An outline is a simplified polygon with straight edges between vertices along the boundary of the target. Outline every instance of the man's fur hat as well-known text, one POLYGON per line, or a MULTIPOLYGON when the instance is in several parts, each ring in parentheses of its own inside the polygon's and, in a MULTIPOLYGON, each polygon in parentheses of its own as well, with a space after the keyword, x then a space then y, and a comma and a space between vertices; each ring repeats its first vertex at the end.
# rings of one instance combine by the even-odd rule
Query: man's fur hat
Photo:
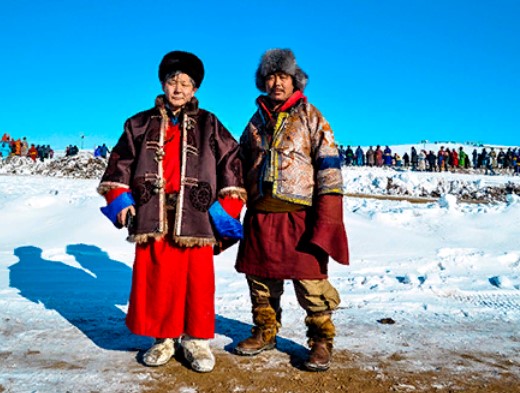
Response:
POLYGON ((267 76, 276 72, 283 72, 291 76, 292 76, 295 89, 303 92, 307 84, 308 79, 308 75, 297 65, 295 57, 293 53, 290 49, 272 49, 265 52, 262 57, 256 73, 256 85, 259 90, 266 93, 265 84, 266 78, 267 76))
POLYGON ((159 68, 159 79, 163 84, 167 76, 177 71, 179 71, 188 75, 192 78, 195 83, 195 87, 199 88, 204 76, 204 67, 202 61, 195 55, 191 53, 182 51, 173 51, 166 54, 161 61, 159 68))

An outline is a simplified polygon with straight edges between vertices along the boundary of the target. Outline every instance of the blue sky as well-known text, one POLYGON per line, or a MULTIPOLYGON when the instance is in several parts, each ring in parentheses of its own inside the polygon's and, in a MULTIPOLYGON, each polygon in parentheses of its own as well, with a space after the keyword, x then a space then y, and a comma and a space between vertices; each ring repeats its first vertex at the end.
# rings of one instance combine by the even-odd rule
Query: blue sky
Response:
POLYGON ((254 84, 254 74, 262 53, 269 48, 292 48, 299 64, 309 75, 309 83, 305 93, 331 123, 338 143, 355 145, 415 143, 425 139, 432 141, 479 141, 492 144, 520 145, 520 0, 427 0, 242 1, 97 1, 18 0, 1 2, 0 47, 0 132, 61 148, 69 144, 80 145, 82 134, 84 149, 106 142, 110 147, 118 140, 125 118, 152 106, 156 95, 162 93, 157 74, 158 64, 165 53, 177 49, 191 51, 203 59, 207 75, 197 95, 202 107, 215 113, 237 138, 255 109, 255 99, 259 93, 254 84))

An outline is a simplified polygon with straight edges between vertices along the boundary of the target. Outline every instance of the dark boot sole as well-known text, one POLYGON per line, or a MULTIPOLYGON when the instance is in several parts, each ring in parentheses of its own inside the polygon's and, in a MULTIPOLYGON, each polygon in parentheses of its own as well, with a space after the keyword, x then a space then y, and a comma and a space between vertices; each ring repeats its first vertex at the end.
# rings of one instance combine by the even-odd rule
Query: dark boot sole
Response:
POLYGON ((254 356, 260 354, 261 352, 274 349, 277 345, 274 343, 265 346, 260 349, 250 350, 242 349, 238 347, 235 347, 234 351, 237 355, 244 356, 254 356))

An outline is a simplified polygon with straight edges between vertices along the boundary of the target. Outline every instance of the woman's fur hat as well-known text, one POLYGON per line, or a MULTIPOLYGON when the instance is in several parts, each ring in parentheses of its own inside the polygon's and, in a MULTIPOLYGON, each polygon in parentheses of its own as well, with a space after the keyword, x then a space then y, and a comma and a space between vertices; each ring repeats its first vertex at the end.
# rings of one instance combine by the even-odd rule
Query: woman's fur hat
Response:
POLYGON ((196 89, 199 87, 204 77, 204 67, 202 61, 195 55, 191 53, 182 51, 173 51, 166 54, 161 61, 159 68, 159 79, 163 84, 167 76, 177 71, 179 71, 188 75, 194 80, 196 89))
POLYGON ((259 90, 266 93, 265 82, 267 76, 276 72, 283 72, 291 76, 292 76, 295 89, 303 92, 307 84, 308 79, 308 75, 297 65, 295 57, 293 53, 290 49, 272 49, 265 52, 262 57, 256 73, 256 85, 259 90))

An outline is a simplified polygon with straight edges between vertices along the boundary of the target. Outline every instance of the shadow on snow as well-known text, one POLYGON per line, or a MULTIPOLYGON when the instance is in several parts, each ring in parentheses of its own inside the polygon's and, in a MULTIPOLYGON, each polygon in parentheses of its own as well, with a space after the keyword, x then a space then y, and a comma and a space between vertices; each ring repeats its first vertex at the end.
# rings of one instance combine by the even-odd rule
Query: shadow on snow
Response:
MULTIPOLYGON (((17 247, 13 253, 20 260, 10 267, 10 286, 19 290, 21 295, 35 303, 41 302, 47 309, 55 310, 90 339, 98 347, 109 350, 141 350, 149 347, 152 342, 150 338, 132 334, 125 325, 126 314, 115 305, 127 305, 131 285, 132 269, 124 263, 110 259, 107 253, 95 245, 75 244, 66 246, 66 252, 74 257, 80 266, 87 271, 59 262, 42 259, 42 249, 32 246, 17 247)), ((231 352, 238 342, 250 335, 252 325, 218 315, 216 315, 216 333, 231 338, 232 342, 224 347, 226 351, 231 352)), ((306 348, 290 340, 277 337, 277 349, 290 355, 292 363, 298 364, 305 355, 306 348)))
POLYGON ((98 347, 109 350, 135 350, 150 345, 150 339, 134 335, 128 329, 125 324, 126 314, 115 305, 124 305, 128 302, 132 271, 127 265, 109 258, 108 254, 96 246, 81 244, 67 245, 66 252, 74 257, 81 266, 93 274, 64 263, 42 259, 42 249, 32 246, 17 247, 13 253, 20 260, 10 267, 10 286, 19 289, 21 295, 35 303, 41 302, 47 309, 55 310, 90 339, 98 347))

